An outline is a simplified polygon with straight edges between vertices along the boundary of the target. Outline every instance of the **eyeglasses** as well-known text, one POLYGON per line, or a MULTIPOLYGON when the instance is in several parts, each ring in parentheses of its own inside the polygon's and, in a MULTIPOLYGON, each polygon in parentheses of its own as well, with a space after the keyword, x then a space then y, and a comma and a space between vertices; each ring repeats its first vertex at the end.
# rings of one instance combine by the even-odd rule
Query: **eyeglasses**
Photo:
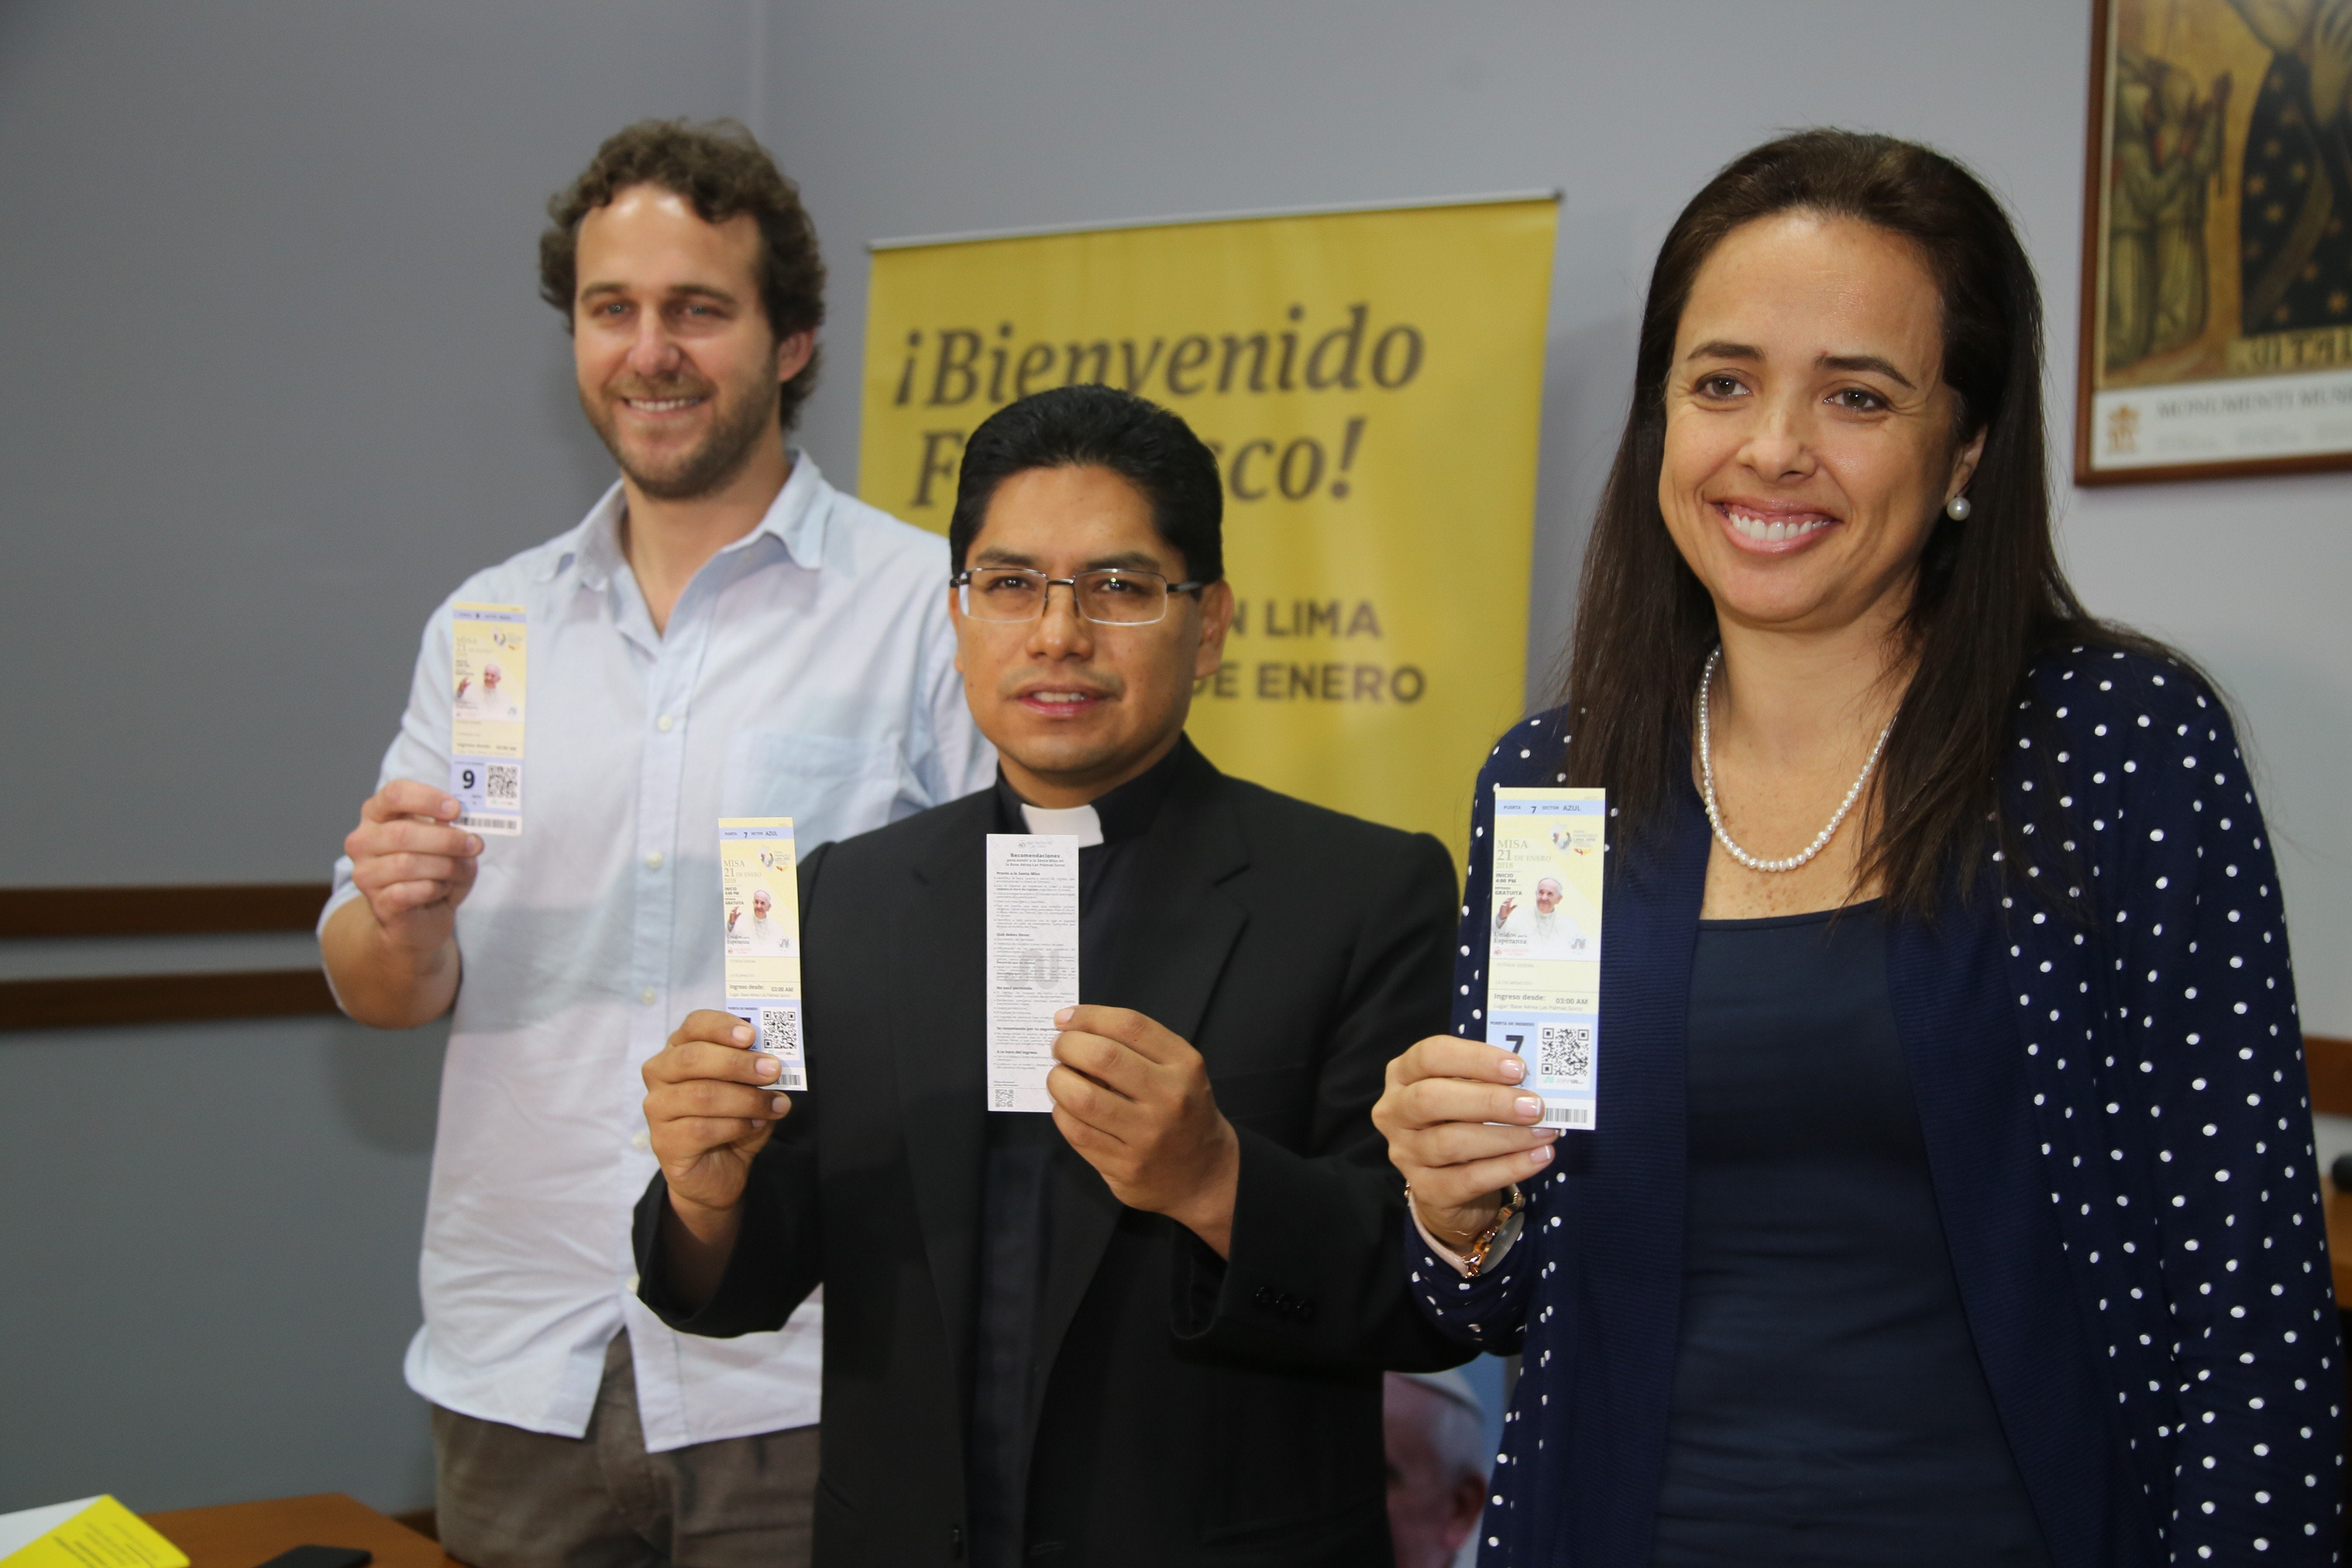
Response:
POLYGON ((1043 615, 1053 585, 1069 586, 1078 615, 1097 624, 1149 625, 1164 619, 1171 594, 1196 594, 1208 584, 1201 582, 1171 583, 1159 574, 1120 569, 1082 572, 1070 578, 1053 578, 1036 570, 1005 567, 983 567, 959 572, 950 580, 959 592, 959 607, 967 617, 982 621, 1015 623, 1034 620, 1043 615))

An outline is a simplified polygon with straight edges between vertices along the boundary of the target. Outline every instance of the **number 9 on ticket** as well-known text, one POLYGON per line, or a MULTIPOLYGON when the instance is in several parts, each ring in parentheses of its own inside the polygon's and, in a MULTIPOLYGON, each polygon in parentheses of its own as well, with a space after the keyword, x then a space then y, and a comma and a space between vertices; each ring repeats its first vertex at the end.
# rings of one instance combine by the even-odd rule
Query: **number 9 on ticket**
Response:
POLYGON ((527 676, 526 613, 522 605, 457 603, 453 606, 452 717, 450 792, 462 805, 456 825, 487 835, 520 835, 527 676))

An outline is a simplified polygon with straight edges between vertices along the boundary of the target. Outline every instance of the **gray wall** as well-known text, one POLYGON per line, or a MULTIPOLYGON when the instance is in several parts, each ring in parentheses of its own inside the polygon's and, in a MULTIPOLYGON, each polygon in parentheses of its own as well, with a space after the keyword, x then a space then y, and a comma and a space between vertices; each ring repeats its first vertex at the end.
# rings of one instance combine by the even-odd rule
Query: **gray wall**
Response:
MULTIPOLYGON (((545 201, 614 127, 640 114, 747 114, 762 68, 750 4, 231 3, 190 6, 11 0, 0 6, 0 638, 15 677, 0 686, 0 885, 323 879, 396 723, 424 616, 465 574, 572 524, 611 476, 576 410, 561 320, 536 298, 535 243, 545 201)), ((399 1355, 417 1322, 415 1260, 444 1030, 390 1036, 324 1020, 0 1037, 0 1511, 110 1489, 142 1510, 335 1489, 394 1510, 431 1499, 425 1410, 402 1385, 399 1355)), ((217 967, 212 953, 147 948, 135 961, 217 967)))
POLYGON ((403 1385, 400 1357, 416 1323, 415 1252, 445 1026, 384 1036, 340 1019, 0 1037, 0 1161, 14 1198, 0 1224, 0 1511, 110 1490, 139 1510, 335 1490, 395 1511, 429 1502, 433 1478, 425 1408, 403 1385))
MULTIPOLYGON (((1621 415, 1639 287, 1670 216, 1715 166, 1780 127, 1830 121, 1927 138, 1969 159, 2010 197, 2050 289, 2053 406, 2070 417, 2087 7, 2025 0, 1953 5, 1844 0, 1249 5, 802 0, 792 5, 216 4, 200 8, 19 0, 0 9, 0 342, 7 343, 0 454, 9 505, 0 624, 19 678, 0 688, 1 884, 317 876, 373 774, 425 611, 462 574, 572 522, 607 471, 571 405, 562 335, 531 279, 540 205, 606 130, 638 113, 747 115, 803 183, 835 267, 828 384, 809 410, 807 445, 836 480, 854 479, 866 239, 972 228, 1553 186, 1567 192, 1552 320, 1530 652, 1542 668, 1562 637, 1585 515, 1621 415)), ((0 1424, 0 1509, 111 1487, 142 1508, 334 1486, 389 1507, 424 1500, 422 1416, 399 1384, 436 1045, 320 1022, 0 1040, 0 1171, 18 1195, 0 1228, 0 1410, 41 1414, 0 1424), (91 1388, 96 1415, 69 1416, 68 1386, 91 1388)), ((2242 705, 2279 845, 2312 1026, 2352 1034, 2352 826, 2329 795, 2352 758, 2352 478, 2062 492, 2067 558, 2094 607, 2177 640, 2215 669, 2242 705)))

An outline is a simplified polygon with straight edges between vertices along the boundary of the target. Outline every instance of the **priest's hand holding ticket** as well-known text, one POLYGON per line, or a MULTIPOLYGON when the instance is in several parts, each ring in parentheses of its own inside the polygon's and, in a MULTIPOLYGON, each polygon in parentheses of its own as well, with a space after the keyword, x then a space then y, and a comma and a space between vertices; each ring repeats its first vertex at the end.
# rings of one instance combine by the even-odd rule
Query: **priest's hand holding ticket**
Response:
POLYGON ((1387 1066, 1385 1090, 1370 1113, 1376 1126, 1389 1141, 1390 1157, 1403 1173, 1415 1212, 1433 1237, 1459 1251, 1493 1225, 1509 1184, 1529 1180, 1549 1166, 1559 1129, 1535 1126, 1544 1112, 1540 1097, 1519 1087, 1528 1078, 1525 1060, 1497 1047, 1455 1037, 1439 1036, 1422 1039, 1387 1066))
POLYGON ((1082 1005, 1056 1014, 1055 1065, 1046 1077, 1055 1124, 1073 1149, 1101 1174, 1118 1201, 1131 1207, 1167 1215, 1190 1229, 1222 1257, 1228 1257, 1240 1165, 1239 1139, 1216 1105, 1202 1056, 1189 1043, 1139 1012, 1082 1005))
POLYGON ((777 1058, 750 1049, 755 1034, 751 1026, 725 1011, 699 1010, 689 1015, 659 1053, 642 1067, 650 1142, 668 1188, 669 1206, 663 1231, 664 1248, 681 1298, 706 1300, 722 1276, 740 1226, 740 1206, 751 1163, 792 1106, 790 1098, 768 1088, 782 1069, 777 1058))

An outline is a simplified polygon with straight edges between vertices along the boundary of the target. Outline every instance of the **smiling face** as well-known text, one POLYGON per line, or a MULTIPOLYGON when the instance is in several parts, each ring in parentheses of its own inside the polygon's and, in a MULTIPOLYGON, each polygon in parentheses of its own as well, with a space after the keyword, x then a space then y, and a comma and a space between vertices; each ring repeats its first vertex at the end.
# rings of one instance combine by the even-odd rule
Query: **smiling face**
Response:
POLYGON ((778 341, 761 308, 758 281, 760 231, 748 215, 713 225, 701 219, 683 197, 658 186, 635 184, 585 216, 579 226, 572 334, 578 394, 588 418, 631 481, 648 496, 688 500, 719 489, 742 471, 763 443, 780 444, 778 388, 808 363, 814 337, 803 331, 778 341))
POLYGON ((484 665, 481 679, 486 691, 494 691, 502 680, 502 668, 495 662, 484 665))
POLYGON ((752 903, 755 918, 764 921, 768 918, 772 907, 772 896, 769 889, 762 888, 755 889, 752 898, 752 903))
MULTIPOLYGON (((1143 772, 1172 748, 1183 729, 1194 680, 1216 671, 1234 606, 1230 588, 1221 581, 1193 595, 1171 595, 1164 619, 1150 625, 1101 625, 1079 617, 1067 586, 1052 588, 1044 616, 1029 622, 989 622, 964 617, 950 589, 958 641, 957 663, 976 724, 997 748, 1009 782, 1030 803, 1057 809, 1082 804, 1143 772)), ((1090 466, 1027 469, 1000 482, 968 550, 965 567, 1019 566, 1065 579, 1085 571, 1115 568, 1157 573, 1173 584, 1186 579, 1186 563, 1158 533, 1148 498, 1135 484, 1109 468, 1090 466)))
POLYGON ((1537 907, 1540 912, 1547 913, 1552 912, 1559 903, 1563 895, 1561 885, 1554 879, 1545 878, 1538 881, 1536 895, 1537 907))
POLYGON ((1943 504, 1964 489, 1982 447, 1982 436, 1956 444, 1957 397, 1942 380, 1941 301, 1932 277, 1908 241, 1854 220, 1792 211, 1748 224, 1723 239, 1698 271, 1679 324, 1665 391, 1666 428, 1657 498, 1672 538, 1727 625, 1789 633, 1891 632, 1910 604, 1920 557, 1943 504))

